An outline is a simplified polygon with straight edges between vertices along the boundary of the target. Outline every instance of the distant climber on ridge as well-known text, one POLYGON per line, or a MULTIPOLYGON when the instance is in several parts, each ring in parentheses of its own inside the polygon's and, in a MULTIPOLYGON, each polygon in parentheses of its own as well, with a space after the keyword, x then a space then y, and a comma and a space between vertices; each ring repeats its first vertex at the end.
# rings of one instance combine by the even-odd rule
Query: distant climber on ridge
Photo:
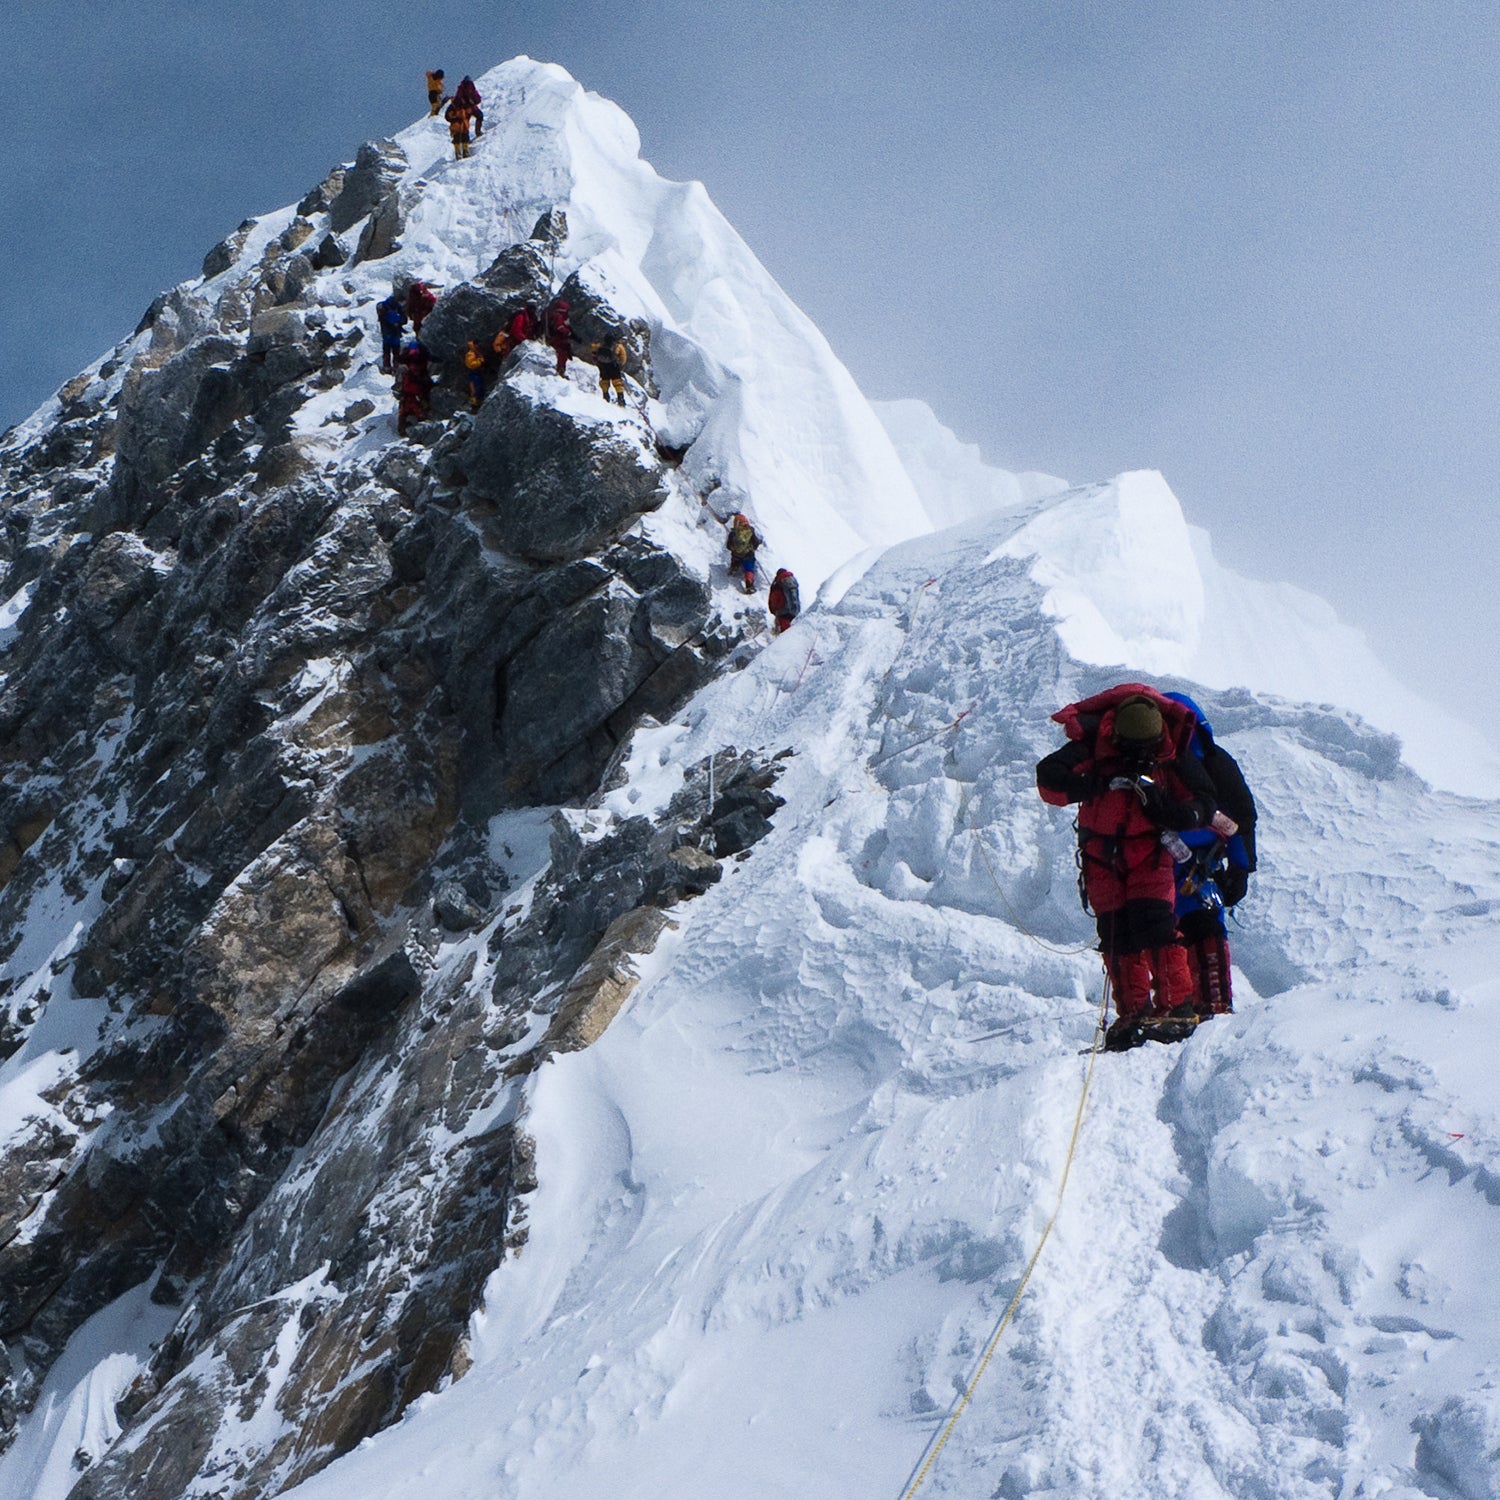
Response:
POLYGON ((525 341, 535 338, 540 331, 540 319, 535 303, 529 303, 512 314, 505 327, 495 334, 492 347, 497 357, 502 361, 525 341))
POLYGON ((1125 683, 1060 709, 1052 718, 1063 726, 1070 743, 1042 759, 1036 767, 1037 790, 1051 806, 1079 805, 1078 832, 1086 907, 1096 916, 1100 950, 1113 991, 1117 1016, 1105 1034, 1105 1050, 1124 1050, 1150 1039, 1181 1040, 1197 1022, 1192 975, 1174 923, 1174 844, 1178 832, 1207 827, 1217 812, 1213 785, 1201 762, 1187 749, 1196 723, 1191 711, 1143 684, 1125 683))
POLYGON ((557 359, 557 374, 564 377, 568 360, 571 355, 573 336, 569 320, 570 305, 566 299, 558 299, 549 306, 546 316, 547 343, 552 347, 557 359))
POLYGON ((420 335, 422 323, 436 305, 437 295, 428 284, 420 280, 414 280, 408 289, 405 306, 406 312, 412 323, 414 333, 420 335))
POLYGON ((377 305, 376 314, 382 338, 382 372, 394 375, 400 357, 402 333, 408 319, 400 298, 394 290, 389 296, 377 305))
POLYGON ((466 75, 460 82, 454 94, 454 100, 468 111, 474 123, 474 136, 476 140, 482 137, 484 115, 481 107, 482 97, 470 76, 466 75))
POLYGON ((727 529, 726 546, 730 556, 730 575, 740 575, 743 591, 748 594, 755 592, 756 576, 756 553, 763 540, 745 515, 737 512, 732 516, 727 529))
POLYGON ((788 568, 778 568, 768 593, 767 606, 776 624, 777 633, 784 633, 800 613, 800 596, 796 578, 788 568))
POLYGON ((444 69, 428 70, 426 76, 430 117, 434 117, 438 114, 444 98, 444 69))
POLYGON ((628 359, 628 351, 623 339, 611 336, 594 343, 591 356, 598 369, 601 395, 607 403, 612 390, 617 394, 619 406, 627 405, 624 382, 624 369, 628 359))
POLYGON ((448 107, 444 115, 449 124, 451 141, 453 146, 455 159, 465 159, 471 155, 470 138, 470 112, 455 99, 448 107))
POLYGON ((477 411, 483 400, 486 388, 485 366, 486 358, 477 341, 469 340, 463 355, 466 378, 471 410, 477 411))
POLYGON ((1166 697, 1190 710, 1196 719, 1188 750, 1201 761, 1213 785, 1219 810, 1209 828, 1186 830, 1180 835, 1194 857, 1176 864, 1176 921, 1194 984, 1196 1010, 1200 1019, 1232 1012, 1231 962, 1224 911, 1236 905, 1246 894, 1250 874, 1256 869, 1255 839, 1256 805, 1236 759, 1217 744, 1203 710, 1185 694, 1172 693, 1166 697))

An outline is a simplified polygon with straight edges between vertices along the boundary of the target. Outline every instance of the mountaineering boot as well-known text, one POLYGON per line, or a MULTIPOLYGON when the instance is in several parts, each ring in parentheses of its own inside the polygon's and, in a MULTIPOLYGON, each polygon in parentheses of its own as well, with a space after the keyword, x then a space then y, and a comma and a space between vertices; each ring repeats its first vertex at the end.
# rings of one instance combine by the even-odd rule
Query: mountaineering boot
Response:
POLYGON ((1143 1045, 1147 1038, 1143 1028, 1144 1017, 1137 1015, 1127 1016, 1118 1016, 1105 1031, 1102 1050, 1109 1052, 1118 1052, 1132 1049, 1143 1045))
POLYGON ((1140 1024, 1144 1040, 1172 1043, 1184 1040, 1193 1033, 1199 1021, 1197 1010, 1191 1001, 1185 1001, 1165 1013, 1141 1018, 1140 1024))

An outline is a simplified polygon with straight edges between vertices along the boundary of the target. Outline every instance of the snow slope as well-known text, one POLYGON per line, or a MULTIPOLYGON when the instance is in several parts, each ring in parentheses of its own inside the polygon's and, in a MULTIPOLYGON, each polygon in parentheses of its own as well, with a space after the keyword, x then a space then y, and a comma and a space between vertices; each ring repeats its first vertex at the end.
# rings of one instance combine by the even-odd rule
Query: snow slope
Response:
POLYGON ((1161 474, 1143 470, 1069 491, 1066 482, 1037 474, 1014 475, 985 464, 974 446, 963 444, 920 402, 900 402, 878 408, 929 514, 939 524, 1033 507, 1033 519, 1007 543, 1015 556, 1031 555, 1067 648, 1081 661, 1182 677, 1218 688, 1240 687, 1349 708, 1401 739, 1406 762, 1435 785, 1475 796, 1500 797, 1500 756, 1473 727, 1429 703, 1392 676, 1371 651, 1361 632, 1342 623, 1327 602, 1294 585, 1263 583, 1240 576, 1217 562, 1208 533, 1188 525, 1176 497, 1161 474))
MULTIPOLYGON (((1052 706, 1110 679, 1064 652, 1024 537, 1035 516, 981 521, 894 549, 857 584, 640 744, 631 762, 647 803, 667 761, 686 761, 726 742, 792 748, 775 832, 686 914, 627 1009, 597 1045, 544 1067, 529 1100, 541 1176, 527 1249, 493 1275, 469 1375, 293 1493, 301 1500, 513 1497, 896 1496, 1006 1301, 1050 1209, 1094 1023, 1097 964, 1074 894, 1070 828, 1029 786, 1052 706)), ((1332 710, 1209 691, 1203 697, 1261 796, 1265 860, 1237 938, 1239 1011, 1182 1045, 1102 1060, 1068 1197, 1036 1281, 924 1492, 958 1497, 1491 1496, 1500 1482, 1500 1325, 1478 1267, 1499 1228, 1500 1116, 1485 1074, 1500 992, 1500 807, 1432 791, 1396 763, 1389 741, 1332 710)))

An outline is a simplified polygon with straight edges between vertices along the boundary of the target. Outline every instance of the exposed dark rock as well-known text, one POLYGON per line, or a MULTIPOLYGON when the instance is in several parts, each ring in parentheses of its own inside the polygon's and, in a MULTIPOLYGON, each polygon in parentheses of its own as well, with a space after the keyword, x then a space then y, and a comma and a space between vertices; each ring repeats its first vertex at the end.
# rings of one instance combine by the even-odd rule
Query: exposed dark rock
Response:
POLYGON ((405 151, 393 140, 383 138, 360 145, 353 167, 346 169, 339 191, 328 208, 330 229, 336 234, 341 234, 367 215, 385 198, 391 194, 407 167, 405 151))
POLYGON ((435 360, 457 371, 465 345, 471 339, 480 340, 482 350, 489 351, 495 334, 504 326, 514 308, 508 298, 478 282, 465 282, 444 291, 432 313, 423 321, 422 340, 435 360))
POLYGON ((312 265, 319 270, 333 268, 344 265, 348 261, 350 253, 347 247, 336 235, 328 233, 320 242, 312 258, 312 265))
POLYGON ((298 204, 296 210, 299 215, 311 217, 316 214, 327 212, 333 202, 341 192, 347 169, 343 165, 333 169, 323 183, 309 191, 298 204))
POLYGON ((470 930, 483 924, 484 914, 457 881, 443 881, 435 891, 433 903, 435 916, 446 930, 454 932, 470 930))
MULTIPOLYGON (((692 568, 631 529, 669 493, 649 441, 624 424, 583 422, 547 404, 546 351, 524 350, 480 414, 417 424, 411 442, 368 453, 377 402, 337 394, 360 342, 347 310, 306 305, 332 231, 316 219, 326 204, 367 202, 369 252, 399 233, 398 161, 376 150, 342 182, 327 183, 253 268, 226 248, 215 303, 180 289, 156 300, 114 406, 97 380, 70 382, 61 423, 23 448, 0 452, 0 557, 7 597, 31 582, 32 602, 6 646, 0 693, 0 966, 0 1052, 18 1047, 58 993, 102 1001, 99 1045, 59 1070, 54 1117, 8 1140, 0 1196, 0 1446, 77 1327, 115 1297, 155 1275, 157 1303, 181 1308, 177 1326, 117 1409, 125 1436, 90 1459, 74 1495, 169 1500, 196 1488, 267 1500, 380 1428, 466 1363, 465 1329, 497 1260, 525 1239, 524 1195, 537 1183, 531 1145, 515 1126, 473 1127, 520 1111, 512 1074, 540 1056, 534 1014, 571 995, 546 1047, 587 1045, 628 993, 630 956, 665 926, 667 909, 717 880, 720 835, 741 846, 768 827, 769 770, 735 755, 696 768, 662 817, 618 822, 599 809, 558 815, 553 868, 511 909, 489 818, 506 808, 591 799, 644 714, 667 718, 738 642, 692 568), (22 942, 40 907, 64 898, 85 914, 75 947, 38 976, 22 942), (279 1434, 209 1473, 209 1445, 224 1422, 279 1434), (275 1383, 264 1378, 271 1349, 293 1351, 275 1383), (316 392, 332 423, 298 420, 316 392), (492 926, 486 944, 443 938, 492 926)), ((567 232, 559 216, 544 216, 543 238, 509 249, 471 286, 449 289, 428 327, 437 347, 495 331, 462 326, 546 297, 548 246, 567 232)))
POLYGON ((253 219, 247 219, 230 235, 209 251, 202 264, 202 274, 205 279, 217 276, 234 264, 243 248, 245 242, 257 221, 253 219))
POLYGON ((361 398, 353 402, 340 413, 335 420, 347 425, 352 425, 373 414, 376 409, 375 403, 367 398, 361 398))
POLYGON ((635 959, 653 951, 662 933, 675 925, 661 908, 645 905, 619 916, 610 924, 594 951, 574 975, 563 994, 544 1041, 531 1056, 536 1062, 553 1052, 578 1051, 597 1040, 619 1012, 640 981, 635 959))
POLYGON ((277 238, 277 242, 283 252, 289 253, 295 251, 309 238, 313 231, 313 226, 309 219, 299 213, 288 227, 277 238))
POLYGON ((770 832, 771 816, 785 801, 769 790, 776 772, 770 767, 733 778, 720 792, 713 804, 711 818, 714 854, 721 859, 743 852, 770 832))
POLYGON ((238 418, 247 415, 252 406, 249 393, 232 371, 241 349, 231 340, 209 335, 186 348, 157 369, 142 371, 130 399, 122 402, 116 437, 118 459, 144 484, 154 484, 166 478, 186 460, 200 453, 238 418))
POLYGON ((316 272, 313 260, 307 255, 299 253, 290 256, 281 272, 281 283, 276 300, 283 304, 293 302, 301 298, 313 281, 316 272))
POLYGON ((543 213, 536 222, 529 238, 545 251, 554 251, 566 240, 568 229, 566 214, 562 209, 554 207, 543 213))
POLYGON ((614 539, 638 514, 658 508, 665 499, 663 472, 653 453, 609 423, 588 425, 534 398, 510 382, 502 382, 480 409, 462 456, 471 497, 494 504, 496 535, 502 547, 530 560, 555 561, 582 556, 614 539))
POLYGON ((404 220, 400 192, 397 188, 380 201, 362 231, 352 259, 355 264, 387 257, 399 246, 404 220))
POLYGON ((529 301, 540 307, 550 298, 551 275, 547 259, 533 242, 520 242, 505 249, 479 277, 479 281, 489 290, 508 300, 513 310, 529 301))
POLYGON ((672 850, 667 857, 666 873, 668 878, 667 893, 680 893, 681 899, 702 894, 722 878, 722 866, 713 856, 691 845, 683 845, 672 850))

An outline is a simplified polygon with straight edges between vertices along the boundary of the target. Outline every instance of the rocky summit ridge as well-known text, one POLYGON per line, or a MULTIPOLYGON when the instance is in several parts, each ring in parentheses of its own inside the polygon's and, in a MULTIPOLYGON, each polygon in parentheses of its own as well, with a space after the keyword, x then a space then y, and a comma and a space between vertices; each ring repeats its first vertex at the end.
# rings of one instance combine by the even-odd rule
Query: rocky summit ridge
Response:
MULTIPOLYGON (((611 773, 637 724, 667 717, 716 672, 742 659, 764 616, 725 586, 718 518, 756 501, 763 468, 735 417, 760 397, 731 337, 700 341, 601 226, 606 213, 565 170, 583 143, 643 173, 613 114, 559 72, 520 60, 486 77, 488 131, 468 182, 444 167, 437 121, 367 146, 295 207, 245 224, 206 257, 202 277, 158 297, 135 332, 0 443, 0 1060, 9 1073, 0 1205, 0 1449, 10 1444, 62 1353, 128 1296, 156 1337, 72 1457, 75 1498, 276 1495, 381 1427, 465 1366, 465 1331, 494 1265, 523 1242, 533 1165, 521 1089, 540 1059, 596 1037, 634 982, 633 958, 769 824, 777 765, 729 750, 692 766, 666 809, 648 820, 606 806, 611 773), (644 404, 621 413, 526 349, 474 416, 465 409, 456 354, 522 305, 562 291, 581 339, 625 333, 644 404), (441 374, 430 420, 398 442, 372 311, 395 277, 421 273, 442 284, 425 336, 441 374)), ((701 188, 657 194, 723 239, 701 188)), ((872 529, 909 529, 893 479, 872 529)), ((833 500, 824 557, 858 542, 833 500)), ((684 284, 705 269, 687 259, 651 273, 684 284)), ((832 357, 797 324, 812 369, 832 357)))

